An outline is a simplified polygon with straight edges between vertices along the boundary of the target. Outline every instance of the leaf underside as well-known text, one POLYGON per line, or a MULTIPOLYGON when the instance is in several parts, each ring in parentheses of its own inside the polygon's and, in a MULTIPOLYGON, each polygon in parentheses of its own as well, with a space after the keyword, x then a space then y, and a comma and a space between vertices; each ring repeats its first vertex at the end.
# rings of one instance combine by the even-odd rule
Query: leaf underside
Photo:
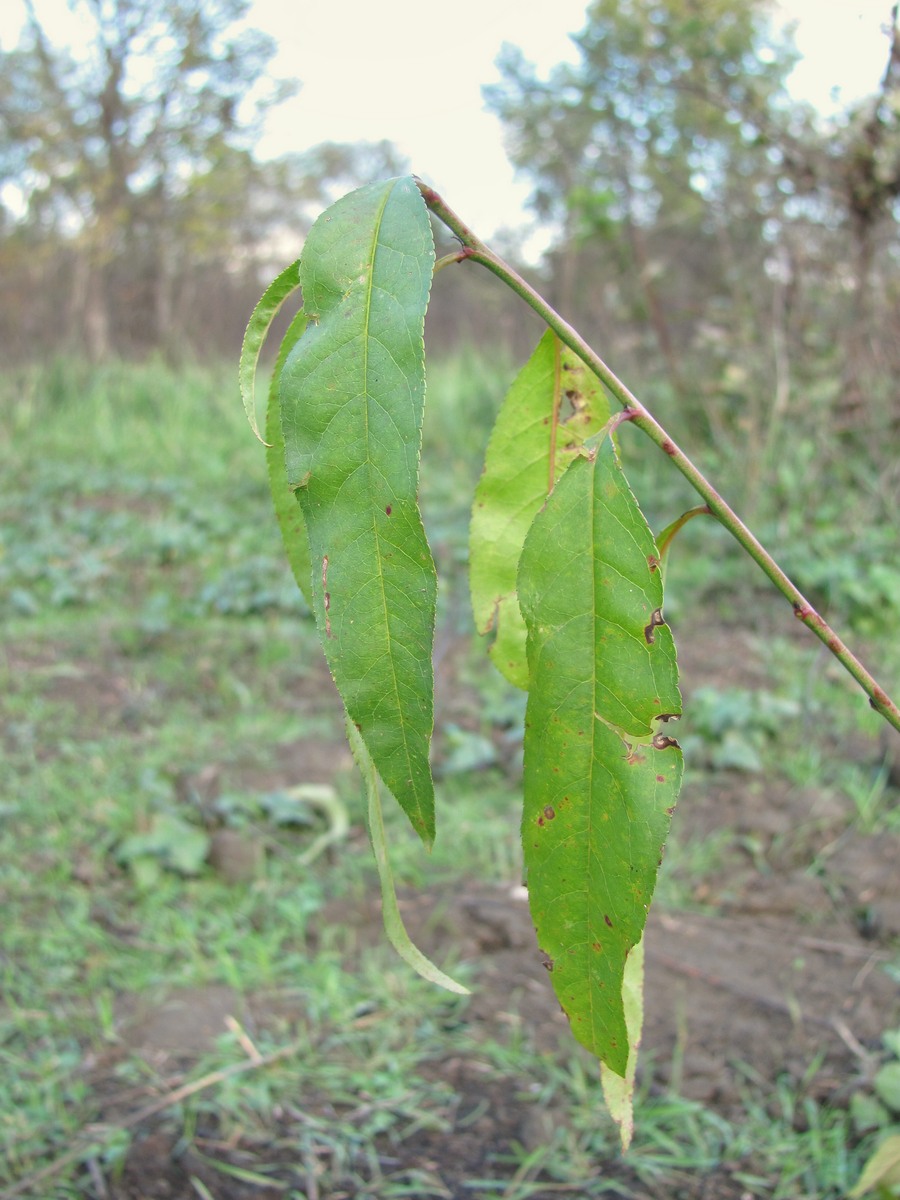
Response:
POLYGON ((259 358, 270 327, 282 305, 299 286, 299 259, 284 270, 272 281, 255 307, 248 323, 243 339, 239 367, 239 384, 246 416, 254 433, 261 440, 256 416, 255 381, 259 358))
POLYGON ((550 961, 553 987, 577 1038, 619 1076, 626 1076, 630 1040, 623 1007, 623 976, 628 953, 640 941, 682 775, 682 754, 664 723, 681 712, 674 644, 661 615, 662 593, 657 551, 651 534, 624 477, 612 441, 605 437, 598 449, 573 460, 526 537, 518 577, 519 597, 528 632, 529 698, 526 712, 523 841, 531 909, 540 947, 550 961))
POLYGON ((527 689, 526 632, 516 593, 516 574, 523 544, 530 525, 555 483, 587 438, 597 433, 609 418, 609 401, 598 380, 550 329, 546 331, 531 357, 510 388, 499 413, 486 453, 485 467, 475 494, 470 532, 470 589, 476 627, 480 633, 495 635, 489 653, 501 673, 515 685, 527 689))
POLYGON ((302 309, 293 319, 282 341, 270 384, 266 414, 266 461, 271 495, 287 558, 295 580, 308 605, 312 608, 311 585, 311 568, 308 538, 302 512, 295 493, 288 484, 284 455, 284 439, 281 425, 280 374, 287 357, 306 329, 307 319, 302 309))
POLYGON ((427 845, 434 838, 434 799, 428 752, 433 723, 432 651, 437 577, 416 501, 425 385, 423 331, 434 260, 433 240, 427 210, 412 177, 366 186, 338 201, 316 222, 306 241, 299 275, 309 326, 289 354, 281 374, 280 399, 287 479, 300 501, 309 542, 313 607, 329 666, 352 722, 358 729, 377 770, 427 845))

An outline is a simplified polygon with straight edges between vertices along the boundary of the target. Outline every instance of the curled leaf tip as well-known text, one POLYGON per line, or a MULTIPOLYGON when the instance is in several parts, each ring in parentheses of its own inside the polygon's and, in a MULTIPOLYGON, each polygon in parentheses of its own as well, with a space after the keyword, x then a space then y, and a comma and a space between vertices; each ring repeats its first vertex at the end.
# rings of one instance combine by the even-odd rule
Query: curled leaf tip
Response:
MULTIPOLYGON (((363 776, 367 794, 368 810, 368 829, 381 889, 384 927, 389 941, 402 959, 420 976, 443 989, 459 995, 470 995, 470 990, 448 975, 427 958, 411 940, 402 920, 390 864, 376 769, 357 726, 348 718, 346 724, 347 736, 355 759, 363 776)), ((424 839, 429 849, 434 839, 424 839)))
POLYGON ((255 386, 257 368, 262 348, 272 323, 283 304, 299 287, 299 258, 278 275, 268 287, 254 309, 244 334, 239 365, 239 386, 245 412, 252 431, 262 445, 270 450, 272 444, 267 442, 260 432, 256 412, 255 386))

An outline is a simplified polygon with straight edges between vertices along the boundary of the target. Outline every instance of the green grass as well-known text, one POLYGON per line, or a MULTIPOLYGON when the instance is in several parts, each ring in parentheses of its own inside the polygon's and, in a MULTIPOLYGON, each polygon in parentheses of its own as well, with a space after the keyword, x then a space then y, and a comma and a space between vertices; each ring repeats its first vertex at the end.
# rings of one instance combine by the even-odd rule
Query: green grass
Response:
MULTIPOLYGON (((614 1133, 601 1112, 596 1074, 573 1049, 569 1059, 537 1053, 526 1031, 486 1042, 465 1031, 463 1004, 413 978, 382 942, 362 947, 320 916, 328 901, 373 906, 377 888, 363 829, 359 783, 348 768, 333 781, 352 823, 349 841, 298 872, 296 860, 322 826, 279 825, 261 804, 277 762, 290 762, 291 784, 305 784, 304 762, 340 761, 341 729, 308 614, 290 579, 268 504, 262 452, 245 425, 232 368, 171 371, 159 363, 92 368, 63 360, 0 378, 0 611, 5 635, 0 664, 0 912, 0 1190, 73 1146, 100 1136, 99 1161, 113 1171, 129 1140, 111 1121, 108 1139, 91 1130, 111 1092, 167 1088, 165 1073, 138 1060, 119 1040, 123 1014, 137 1001, 157 1002, 175 989, 221 985, 285 1011, 254 1034, 261 1054, 295 1042, 292 1056, 254 1074, 226 1075, 247 1054, 233 1033, 188 1070, 191 1079, 220 1068, 224 1080, 169 1113, 185 1140, 227 1169, 273 1177, 289 1153, 326 1186, 378 1197, 443 1194, 425 1175, 383 1165, 424 1122, 437 1133, 452 1128, 454 1095, 431 1067, 452 1054, 479 1064, 486 1081, 556 1115, 540 1146, 523 1147, 471 1190, 472 1196, 538 1196, 543 1179, 597 1196, 607 1187, 668 1187, 692 1172, 715 1172, 736 1161, 752 1196, 840 1195, 859 1166, 844 1114, 817 1108, 797 1093, 780 1092, 774 1114, 749 1089, 744 1121, 726 1122, 704 1107, 647 1089, 639 1106, 637 1142, 628 1166, 615 1165, 614 1133), (122 847, 173 815, 206 835, 223 819, 213 800, 243 796, 244 817, 269 850, 265 870, 246 884, 235 885, 200 860, 180 873, 162 856, 143 877, 122 847), (238 1132, 259 1153, 240 1169, 216 1147, 238 1132)), ((506 366, 458 359, 431 370, 422 493, 435 552, 446 578, 440 597, 443 637, 462 640, 455 687, 481 702, 479 713, 454 714, 438 728, 440 838, 426 858, 398 812, 386 814, 401 885, 451 887, 461 878, 519 880, 517 761, 522 702, 470 649, 464 566, 469 499, 496 406, 513 371, 506 366)), ((846 716, 846 685, 785 643, 781 697, 730 695, 732 728, 750 729, 757 762, 799 786, 813 778, 845 793, 865 830, 897 829, 888 787, 857 764, 835 764, 808 749, 804 720, 826 725, 835 735, 872 734, 874 716, 846 716)), ((729 838, 682 841, 675 834, 660 895, 669 905, 689 904, 690 882, 721 865, 729 838)), ((638 494, 647 494, 655 525, 691 503, 679 479, 660 481, 644 453, 628 448, 638 494)), ((687 607, 688 578, 712 579, 721 541, 714 526, 699 568, 678 551, 672 566, 673 608, 687 607)), ((715 771, 724 705, 715 695, 693 726, 702 771, 715 771)), ((740 577, 729 553, 724 579, 740 577)))

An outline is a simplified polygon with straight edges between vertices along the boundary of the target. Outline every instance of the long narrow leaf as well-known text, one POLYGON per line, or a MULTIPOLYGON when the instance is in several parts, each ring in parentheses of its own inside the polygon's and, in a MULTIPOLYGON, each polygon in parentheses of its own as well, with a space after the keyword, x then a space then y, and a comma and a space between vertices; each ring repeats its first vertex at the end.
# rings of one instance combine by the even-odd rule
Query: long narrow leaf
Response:
POLYGON ((357 726, 380 775, 427 845, 434 838, 434 798, 428 751, 433 723, 432 650, 437 579, 416 500, 425 384, 423 330, 434 259, 429 214, 411 176, 365 187, 341 199, 317 220, 305 243, 299 278, 310 325, 290 353, 282 373, 280 394, 288 482, 297 491, 307 528, 312 565, 313 606, 328 663, 351 720, 357 726))
POLYGON ((368 829, 381 887, 384 927, 389 940, 401 958, 426 980, 454 993, 468 995, 470 990, 444 973, 416 947, 409 937, 400 913, 388 853, 377 776, 373 763, 355 726, 348 719, 347 724, 348 740, 363 777, 367 793, 368 807, 368 829))
POLYGON ((243 339, 239 367, 239 383, 245 412, 254 434, 262 441, 257 422, 255 394, 255 379, 261 350, 272 323, 282 305, 299 286, 299 276, 300 260, 297 260, 278 275, 267 288, 251 314, 243 339))
POLYGON ((526 533, 555 483, 586 439, 597 432, 609 418, 609 402, 598 380, 549 329, 510 388, 499 413, 486 453, 485 469, 476 490, 470 532, 470 585, 475 623, 479 632, 495 634, 489 653, 499 670, 516 686, 527 688, 526 632, 516 593, 516 573, 526 533))
POLYGON ((540 946, 552 963, 552 984, 578 1038, 617 1074, 625 1077, 631 1041, 623 1008, 623 977, 627 955, 640 941, 682 775, 682 754, 665 723, 681 711, 673 640, 663 620, 659 557, 651 534, 622 473, 612 441, 605 437, 600 447, 570 464, 526 538, 519 573, 519 595, 528 630, 529 698, 526 712, 523 838, 530 904, 540 946))

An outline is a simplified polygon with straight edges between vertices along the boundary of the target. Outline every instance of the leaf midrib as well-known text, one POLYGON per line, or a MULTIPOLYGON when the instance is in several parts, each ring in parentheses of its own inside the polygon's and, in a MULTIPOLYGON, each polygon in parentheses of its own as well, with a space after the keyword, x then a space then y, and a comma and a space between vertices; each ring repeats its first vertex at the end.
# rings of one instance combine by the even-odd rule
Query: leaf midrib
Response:
MULTIPOLYGON (((393 191, 393 185, 385 193, 374 224, 370 253, 371 268, 368 273, 364 310, 363 331, 364 335, 363 366, 363 381, 365 392, 365 433, 366 463, 370 478, 374 465, 370 448, 370 405, 373 401, 369 386, 369 350, 372 297, 375 284, 376 262, 380 243, 379 238, 385 211, 393 191)), ((372 519, 372 530, 376 551, 377 576, 383 612, 383 624, 386 640, 386 657, 389 663, 396 711, 403 712, 393 655, 389 621, 389 610, 382 567, 381 541, 373 505, 371 509, 372 519)), ((427 835, 429 823, 422 809, 419 788, 417 784, 406 729, 401 724, 403 749, 406 758, 409 780, 416 797, 416 809, 423 833, 427 835)))
MULTIPOLYGON (((596 629, 597 621, 597 572, 598 564, 596 550, 602 543, 598 535, 596 505, 596 466, 594 461, 588 460, 588 469, 590 473, 591 534, 592 540, 591 598, 593 655, 589 783, 589 794, 586 844, 588 860, 586 874, 589 882, 590 896, 594 894, 593 813, 593 803, 595 779, 597 721, 594 714, 598 713, 596 629)), ((588 955, 587 961, 588 971, 587 990, 589 1001, 591 1027, 594 1044, 598 1043, 594 998, 595 991, 590 976, 590 959, 588 955)))

